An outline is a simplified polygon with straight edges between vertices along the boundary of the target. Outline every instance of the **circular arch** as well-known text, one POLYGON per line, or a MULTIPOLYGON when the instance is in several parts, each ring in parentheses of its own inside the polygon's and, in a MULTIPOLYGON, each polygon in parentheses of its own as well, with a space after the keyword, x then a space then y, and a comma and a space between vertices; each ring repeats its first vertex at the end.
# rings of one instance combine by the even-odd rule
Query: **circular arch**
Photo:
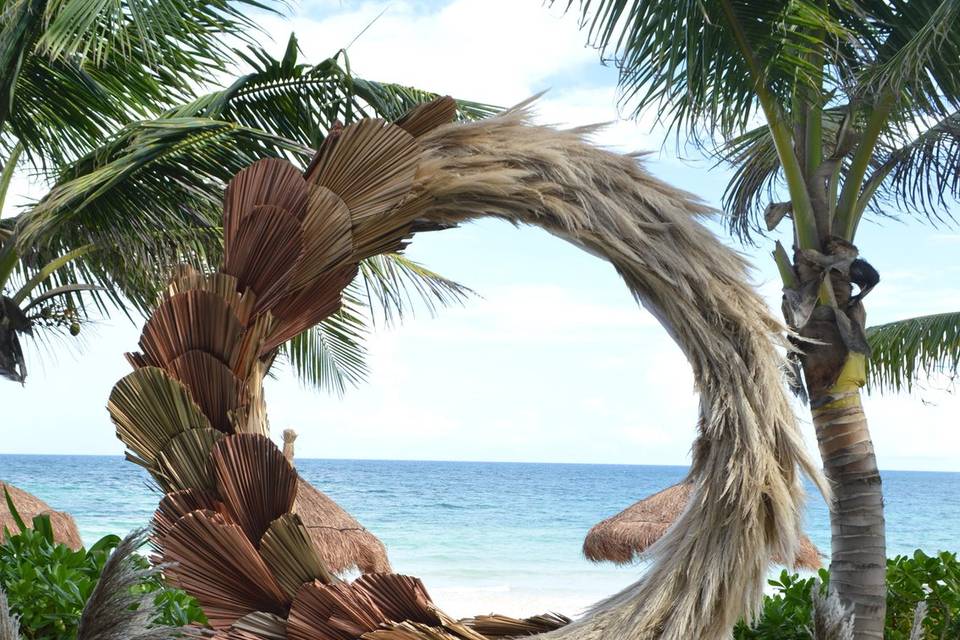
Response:
POLYGON ((394 124, 368 119, 331 133, 304 174, 283 159, 262 160, 237 175, 227 189, 224 207, 225 261, 220 273, 208 275, 181 269, 144 330, 138 353, 127 356, 135 370, 115 386, 108 407, 131 459, 149 470, 166 493, 155 518, 155 543, 163 560, 178 563, 169 573, 173 582, 197 596, 221 637, 260 638, 251 628, 269 628, 294 640, 332 638, 331 618, 352 619, 355 636, 401 625, 416 638, 417 624, 438 628, 450 638, 470 637, 431 605, 419 580, 387 574, 363 577, 351 585, 338 582, 323 569, 295 513, 296 473, 269 438, 261 383, 280 344, 334 313, 362 258, 401 249, 416 233, 445 229, 484 216, 537 226, 613 264, 634 297, 658 319, 690 361, 700 396, 700 421, 689 478, 694 488, 688 506, 671 530, 649 550, 650 566, 636 584, 594 606, 581 620, 550 633, 551 638, 726 638, 736 620, 757 610, 770 556, 793 557, 800 531, 801 472, 820 477, 806 455, 781 378, 782 329, 747 282, 747 264, 697 221, 710 210, 697 198, 653 178, 634 158, 604 151, 584 142, 590 128, 561 131, 530 124, 525 104, 485 121, 452 125, 456 104, 447 97, 419 107, 394 124))

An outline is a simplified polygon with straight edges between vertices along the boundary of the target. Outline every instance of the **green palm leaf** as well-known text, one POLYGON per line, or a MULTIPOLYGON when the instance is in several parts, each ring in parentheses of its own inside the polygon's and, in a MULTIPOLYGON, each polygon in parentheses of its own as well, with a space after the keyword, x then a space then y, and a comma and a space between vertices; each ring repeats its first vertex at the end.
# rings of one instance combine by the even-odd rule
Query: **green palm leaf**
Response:
POLYGON ((869 362, 868 379, 870 388, 885 391, 911 390, 914 384, 923 377, 937 372, 956 376, 960 367, 960 312, 923 316, 889 323, 868 328, 867 335, 872 351, 869 362))
POLYGON ((366 380, 369 371, 366 361, 367 352, 364 342, 368 334, 366 322, 356 301, 346 301, 343 309, 316 326, 303 332, 281 347, 281 354, 286 356, 294 372, 305 385, 329 391, 339 396, 343 394, 348 386, 355 386, 366 380))
MULTIPOLYGON (((276 60, 257 48, 244 55, 253 69, 224 90, 210 93, 166 112, 162 117, 129 125, 97 148, 60 170, 53 190, 21 219, 21 245, 54 253, 93 243, 101 247, 97 254, 76 264, 78 279, 108 287, 115 305, 128 300, 142 311, 152 305, 158 285, 172 264, 186 260, 199 266, 219 261, 220 205, 224 186, 234 173, 260 157, 285 155, 293 160, 307 159, 337 119, 347 123, 369 116, 392 117, 437 94, 352 77, 333 57, 316 65, 299 64, 296 39, 292 36, 283 58, 276 60)), ((462 102, 460 116, 471 119, 488 115, 493 107, 462 102)), ((69 271, 54 286, 73 282, 69 271)))
POLYGON ((386 324, 397 322, 423 308, 432 314, 441 306, 461 304, 474 292, 399 254, 386 254, 362 261, 359 276, 345 291, 343 309, 320 324, 300 334, 282 347, 281 353, 286 356, 293 370, 304 384, 342 395, 348 387, 365 382, 369 373, 364 342, 370 331, 368 324, 380 316, 386 324))
POLYGON ((635 106, 635 115, 650 105, 659 107, 662 118, 678 131, 690 132, 695 138, 732 137, 745 130, 759 107, 757 96, 758 81, 782 103, 788 102, 797 80, 813 88, 818 78, 816 65, 811 64, 808 53, 851 55, 848 30, 843 17, 852 10, 847 2, 830 2, 829 12, 820 2, 801 0, 790 2, 754 0, 656 2, 652 0, 639 0, 635 2, 580 0, 581 17, 592 44, 615 62, 620 72, 620 86, 624 101, 635 106), (806 35, 812 30, 824 30, 836 46, 828 50, 806 35))
POLYGON ((960 57, 960 0, 913 0, 909 2, 873 0, 863 3, 863 10, 882 28, 882 40, 876 40, 876 47, 865 61, 869 63, 858 73, 852 93, 861 99, 876 101, 887 95, 894 96, 912 112, 941 115, 957 107, 960 99, 960 70, 953 62, 960 57))
POLYGON ((219 261, 220 202, 224 183, 238 171, 261 157, 308 151, 300 145, 256 129, 206 118, 168 118, 131 125, 96 153, 87 156, 64 171, 62 181, 20 220, 20 245, 44 258, 92 243, 99 248, 50 281, 52 287, 84 281, 104 286, 107 299, 122 307, 127 301, 143 311, 151 306, 172 265, 184 261, 201 266, 219 261))
POLYGON ((250 9, 271 11, 283 5, 275 0, 240 0, 233 2, 207 0, 9 0, 2 9, 0 35, 0 145, 7 150, 20 141, 30 158, 44 169, 68 162, 91 150, 112 132, 136 119, 156 116, 159 110, 190 99, 196 88, 227 69, 236 58, 227 43, 238 41, 254 42, 258 29, 250 17, 250 9))
POLYGON ((362 301, 371 312, 371 319, 375 322, 378 315, 387 326, 400 321, 406 316, 415 313, 419 305, 432 315, 441 307, 462 305, 474 292, 468 288, 438 274, 400 254, 395 253, 376 256, 363 261, 360 266, 359 277, 348 290, 352 297, 362 301))
MULTIPOLYGON (((28 0, 15 0, 5 11, 4 33, 0 37, 0 54, 29 53, 0 62, 18 72, 6 82, 12 107, 6 119, 0 117, 0 147, 10 158, 22 139, 25 158, 54 181, 52 191, 16 219, 0 222, 2 238, 16 234, 20 260, 14 263, 23 282, 39 276, 40 266, 93 244, 97 249, 39 279, 37 290, 41 296, 56 292, 83 313, 90 302, 102 312, 150 309, 172 265, 183 261, 207 269, 219 263, 221 199, 226 182, 241 168, 264 156, 281 156, 304 163, 337 120, 347 124, 364 117, 395 118, 437 94, 413 88, 352 77, 345 51, 314 66, 300 62, 296 38, 291 36, 283 57, 276 59, 254 45, 243 51, 225 51, 221 39, 209 39, 210 29, 237 34, 251 25, 242 6, 269 8, 274 0, 222 4, 195 0, 52 0, 39 23, 28 0), (250 70, 225 89, 198 96, 191 91, 232 58, 244 62, 250 70)), ((344 312, 293 340, 284 350, 304 382, 339 392, 363 380, 367 372, 363 344, 367 323, 379 317, 390 323, 422 305, 432 312, 439 306, 461 301, 469 290, 395 254, 365 261, 344 312)), ((489 105, 461 101, 458 114, 465 119, 485 117, 497 111, 489 105)))
POLYGON ((894 139, 881 144, 874 162, 874 171, 872 179, 878 181, 878 195, 881 201, 891 202, 908 211, 919 211, 935 222, 948 222, 952 220, 947 198, 960 199, 960 109, 933 123, 910 139, 904 142, 894 139))

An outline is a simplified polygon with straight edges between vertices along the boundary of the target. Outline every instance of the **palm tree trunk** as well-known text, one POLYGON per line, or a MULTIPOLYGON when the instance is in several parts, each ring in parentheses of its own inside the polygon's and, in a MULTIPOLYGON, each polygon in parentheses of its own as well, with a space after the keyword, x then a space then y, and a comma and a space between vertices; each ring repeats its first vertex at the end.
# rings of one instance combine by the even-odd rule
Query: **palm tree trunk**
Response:
POLYGON ((830 568, 830 584, 844 602, 853 606, 855 614, 855 636, 857 640, 883 640, 886 602, 885 570, 886 562, 885 528, 881 479, 878 469, 867 421, 861 404, 860 389, 865 382, 864 367, 865 359, 862 354, 848 353, 842 345, 828 345, 846 353, 839 378, 824 394, 811 395, 812 416, 825 473, 834 490, 834 501, 831 507, 832 553, 830 568))

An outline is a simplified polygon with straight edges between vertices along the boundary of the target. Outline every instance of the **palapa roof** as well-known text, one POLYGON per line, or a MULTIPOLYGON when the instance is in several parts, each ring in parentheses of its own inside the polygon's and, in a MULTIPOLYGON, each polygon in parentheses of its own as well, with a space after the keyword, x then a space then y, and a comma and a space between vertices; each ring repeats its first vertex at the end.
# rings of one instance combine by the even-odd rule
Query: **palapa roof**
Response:
MULTIPOLYGON (((595 562, 609 561, 618 564, 628 564, 638 559, 645 550, 664 535, 684 510, 692 492, 692 483, 681 482, 642 499, 614 516, 606 519, 592 527, 584 541, 583 552, 586 557, 595 562)), ((794 564, 798 568, 814 570, 822 567, 820 551, 806 535, 802 535, 794 564)), ((785 564, 782 558, 775 557, 774 562, 785 564)))
POLYGON ((72 516, 66 513, 53 510, 48 504, 25 491, 11 484, 0 481, 0 537, 5 527, 14 533, 19 530, 3 498, 4 487, 9 493, 17 511, 25 523, 29 526, 35 516, 49 514, 55 541, 64 544, 74 550, 81 548, 82 543, 77 526, 72 516))
POLYGON ((335 573, 341 573, 355 567, 362 573, 383 573, 391 570, 384 544, 332 499, 300 476, 298 484, 298 492, 294 508, 310 535, 326 568, 335 573))
MULTIPOLYGON (((294 509, 308 532, 324 565, 330 571, 338 574, 356 567, 362 574, 391 572, 385 545, 331 498, 317 489, 300 475, 294 509)), ((294 465, 296 430, 286 428, 282 434, 284 443, 283 454, 287 462, 294 465)))

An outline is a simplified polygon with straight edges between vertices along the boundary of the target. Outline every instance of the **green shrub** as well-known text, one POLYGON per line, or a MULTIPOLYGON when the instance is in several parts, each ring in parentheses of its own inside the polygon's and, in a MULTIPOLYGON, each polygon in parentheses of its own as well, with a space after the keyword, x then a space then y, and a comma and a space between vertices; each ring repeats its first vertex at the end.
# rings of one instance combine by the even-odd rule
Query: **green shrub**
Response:
MULTIPOLYGON (((106 536, 89 548, 75 551, 64 545, 55 543, 49 516, 39 516, 33 519, 33 528, 28 528, 17 513, 12 501, 7 496, 7 503, 20 529, 16 535, 4 529, 6 539, 0 545, 0 588, 6 592, 12 614, 20 617, 21 634, 24 640, 74 640, 80 616, 108 557, 121 540, 115 535, 106 536)), ((184 592, 166 586, 159 577, 152 577, 137 587, 145 592, 157 594, 155 600, 160 612, 156 622, 176 626, 205 621, 202 612, 195 601, 184 592)), ((147 563, 146 558, 138 557, 138 562, 147 563)))
MULTIPOLYGON (((933 640, 960 639, 960 564, 955 553, 942 552, 934 556, 928 556, 918 549, 912 557, 900 556, 887 561, 887 611, 885 640, 909 640, 917 605, 921 600, 927 603, 927 613, 923 621, 925 639, 933 640)), ((741 621, 735 628, 734 640, 811 640, 812 606, 811 593, 817 581, 814 577, 804 579, 797 574, 789 574, 784 570, 778 579, 768 582, 777 592, 765 597, 761 615, 751 627, 741 621)), ((829 572, 822 568, 819 573, 820 588, 825 595, 829 581, 829 572)))
POLYGON ((917 549, 912 557, 900 556, 887 561, 887 585, 888 589, 886 631, 886 640, 908 640, 914 617, 914 611, 918 602, 922 600, 927 603, 927 613, 924 619, 924 637, 938 640, 960 638, 960 564, 955 553, 941 552, 935 556, 929 556, 917 549))
MULTIPOLYGON (((782 571, 778 579, 767 582, 778 590, 773 595, 765 596, 760 616, 751 627, 741 620, 734 629, 734 640, 810 640, 810 627, 812 612, 812 591, 817 582, 817 578, 812 577, 804 579, 797 574, 790 574, 786 571, 782 571)), ((825 594, 830 574, 822 568, 819 573, 820 589, 825 594)))

